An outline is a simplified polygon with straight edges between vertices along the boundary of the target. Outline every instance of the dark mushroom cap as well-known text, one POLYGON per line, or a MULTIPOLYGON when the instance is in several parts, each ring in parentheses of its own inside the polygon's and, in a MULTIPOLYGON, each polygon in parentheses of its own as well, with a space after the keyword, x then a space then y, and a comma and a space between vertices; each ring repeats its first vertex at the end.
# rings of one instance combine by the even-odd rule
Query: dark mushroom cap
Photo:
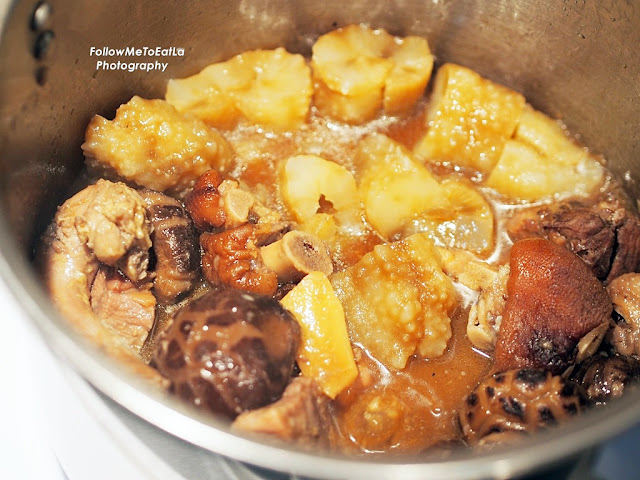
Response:
POLYGON ((614 355, 610 356, 603 351, 578 365, 570 377, 584 390, 588 401, 594 404, 602 404, 612 399, 620 397, 629 388, 636 385, 640 379, 640 360, 633 356, 614 355))
POLYGON ((541 369, 523 368, 496 373, 482 381, 466 398, 465 403, 458 413, 463 433, 470 444, 480 446, 487 446, 507 443, 545 427, 550 426, 582 411, 584 401, 576 385, 541 369))
POLYGON ((160 338, 153 359, 156 368, 171 381, 171 390, 184 399, 201 408, 233 418, 242 412, 269 404, 280 398, 292 375, 296 353, 300 340, 299 326, 291 314, 272 298, 233 289, 223 289, 210 292, 186 305, 177 314, 172 324, 160 338))

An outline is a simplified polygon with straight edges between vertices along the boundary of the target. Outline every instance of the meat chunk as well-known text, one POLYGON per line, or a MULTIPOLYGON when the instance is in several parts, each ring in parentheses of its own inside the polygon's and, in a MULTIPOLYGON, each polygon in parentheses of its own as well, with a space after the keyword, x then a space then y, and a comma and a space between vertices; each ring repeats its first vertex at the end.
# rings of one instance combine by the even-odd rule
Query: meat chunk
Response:
POLYGON ((280 282, 297 282, 307 275, 313 272, 321 272, 328 277, 333 271, 333 265, 327 245, 317 236, 302 231, 289 231, 279 240, 260 248, 260 256, 265 266, 276 273, 280 282))
MULTIPOLYGON (((127 277, 134 281, 143 279, 147 276, 148 258, 148 251, 151 244, 148 223, 146 219, 145 206, 137 192, 121 183, 100 180, 95 184, 90 186, 80 192, 62 206, 57 213, 55 222, 58 229, 58 239, 77 237, 86 249, 83 261, 90 262, 95 266, 96 261, 120 268, 127 277)), ((70 256, 77 255, 78 260, 81 252, 68 252, 70 256)))
POLYGON ((611 301, 605 289, 585 263, 567 249, 547 240, 539 238, 530 238, 515 243, 512 247, 510 261, 510 274, 507 284, 507 299, 495 349, 494 366, 495 371, 526 367, 546 369, 558 374, 568 367, 573 359, 576 347, 581 338, 598 326, 609 321, 612 311, 611 301))
MULTIPOLYGON (((165 382, 157 371, 146 365, 138 353, 139 335, 130 336, 122 330, 129 330, 129 320, 118 327, 118 320, 112 324, 103 315, 108 315, 113 311, 95 304, 98 314, 93 310, 90 297, 90 289, 102 264, 117 267, 132 282, 138 285, 147 278, 148 252, 151 243, 144 202, 137 192, 121 183, 100 180, 95 184, 87 187, 69 199, 58 209, 54 221, 43 238, 41 260, 45 284, 57 309, 81 334, 87 337, 107 353, 140 376, 163 386, 165 382)), ((96 287, 96 300, 99 296, 99 283, 96 287)), ((132 323, 138 325, 140 319, 134 319, 132 323)))
POLYGON ((608 283, 622 274, 635 271, 640 268, 640 219, 632 212, 616 201, 605 201, 592 205, 586 205, 568 202, 556 207, 547 206, 523 211, 512 218, 507 227, 513 241, 530 237, 542 237, 564 246, 577 255, 590 267, 598 279, 608 283))
POLYGON ((507 284, 510 273, 509 265, 504 265, 500 267, 494 280, 481 290, 477 302, 470 308, 467 326, 467 336, 473 345, 478 348, 485 351, 492 351, 497 341, 497 332, 499 331, 507 298, 507 284))
POLYGON ((203 272, 208 281, 215 285, 226 285, 236 288, 261 294, 272 295, 276 292, 278 284, 277 274, 265 266, 261 259, 258 245, 260 241, 260 228, 250 223, 219 233, 203 233, 200 238, 200 242, 203 249, 203 272))
POLYGON ((614 309, 618 316, 617 321, 610 333, 609 340, 616 352, 622 355, 640 355, 640 273, 629 273, 616 278, 606 287, 612 300, 614 309))
POLYGON ((609 355, 604 352, 600 352, 579 365, 572 373, 571 379, 580 385, 590 402, 597 405, 606 403, 610 400, 621 397, 624 392, 632 388, 637 388, 640 377, 640 360, 634 357, 619 355, 609 355))
POLYGON ((104 266, 99 269, 91 287, 91 306, 94 312, 108 325, 118 332, 125 341, 137 351, 141 349, 153 324, 155 316, 156 299, 151 291, 152 283, 149 281, 133 282, 127 278, 118 270, 111 267, 104 266))
POLYGON ((187 292, 191 289, 199 274, 200 260, 200 250, 197 235, 192 220, 181 202, 161 193, 146 189, 139 192, 146 204, 148 217, 152 227, 151 238, 156 259, 154 287, 154 292, 160 302, 166 303, 174 301, 177 297, 187 292))
POLYGON ((486 351, 493 351, 500 326, 507 296, 507 282, 510 272, 508 264, 502 265, 498 268, 480 260, 473 254, 465 250, 445 248, 439 248, 444 272, 453 279, 471 290, 478 292, 477 301, 470 307, 467 325, 467 336, 469 340, 476 348, 486 351))
POLYGON ((336 434, 331 417, 329 398, 323 394, 318 386, 312 379, 300 376, 293 379, 285 391, 281 399, 274 403, 262 408, 243 413, 234 420, 233 427, 241 430, 265 435, 289 442, 294 441, 301 446, 319 447, 330 449, 334 444, 336 434))
POLYGON ((615 256, 612 261, 610 273, 605 281, 610 282, 622 274, 639 271, 640 267, 640 219, 634 216, 625 218, 618 230, 616 238, 617 240, 615 256))
POLYGON ((153 360, 159 371, 171 381, 171 390, 187 401, 203 409, 233 418, 242 412, 269 404, 280 398, 292 375, 296 354, 300 341, 300 330, 298 324, 291 314, 272 298, 233 289, 222 289, 212 291, 190 302, 177 313, 172 324, 159 338, 153 360))

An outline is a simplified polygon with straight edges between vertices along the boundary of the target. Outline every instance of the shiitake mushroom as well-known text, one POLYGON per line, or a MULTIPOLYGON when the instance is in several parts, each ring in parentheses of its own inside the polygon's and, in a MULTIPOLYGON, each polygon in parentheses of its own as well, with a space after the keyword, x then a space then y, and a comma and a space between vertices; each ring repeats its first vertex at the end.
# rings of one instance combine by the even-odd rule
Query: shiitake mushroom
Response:
POLYGON ((577 385, 542 369, 530 368, 522 368, 498 372, 486 378, 467 396, 464 405, 458 412, 462 431, 467 442, 474 446, 487 448, 496 445, 512 443, 540 429, 554 425, 569 417, 580 413, 585 405, 585 401, 577 385))
POLYGON ((153 356, 153 363, 163 376, 170 380, 170 390, 187 401, 203 409, 233 418, 243 412, 269 404, 279 399, 292 376, 295 363, 295 356, 300 340, 300 328, 293 316, 271 297, 229 288, 214 290, 190 302, 177 313, 171 325, 161 336, 153 356))
POLYGON ((613 399, 621 397, 623 393, 631 388, 636 388, 640 378, 640 361, 637 357, 612 354, 602 351, 590 357, 575 368, 571 375, 571 379, 583 389, 588 400, 592 404, 597 405, 604 404, 613 399))

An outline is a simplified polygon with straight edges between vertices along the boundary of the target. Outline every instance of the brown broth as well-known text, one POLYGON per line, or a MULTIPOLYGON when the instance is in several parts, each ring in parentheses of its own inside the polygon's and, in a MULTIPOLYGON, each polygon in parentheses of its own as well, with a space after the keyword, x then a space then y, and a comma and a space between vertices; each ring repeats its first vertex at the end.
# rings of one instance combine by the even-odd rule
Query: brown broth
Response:
POLYGON ((472 347, 466 336, 467 309, 460 309, 452 322, 453 333, 447 353, 442 358, 427 360, 413 356, 403 371, 389 370, 361 351, 358 360, 360 375, 356 382, 338 396, 335 402, 335 413, 344 449, 370 453, 385 453, 408 454, 419 453, 436 444, 443 442, 455 441, 461 436, 456 413, 466 396, 488 372, 491 364, 490 358, 472 347))

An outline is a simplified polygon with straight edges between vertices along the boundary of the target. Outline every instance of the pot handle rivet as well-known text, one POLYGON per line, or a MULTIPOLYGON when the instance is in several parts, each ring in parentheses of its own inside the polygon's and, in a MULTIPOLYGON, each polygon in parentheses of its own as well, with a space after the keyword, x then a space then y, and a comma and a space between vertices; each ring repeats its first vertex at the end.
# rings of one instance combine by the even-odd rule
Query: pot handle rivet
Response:
POLYGON ((48 24, 53 12, 53 7, 48 3, 44 1, 39 1, 35 6, 31 17, 30 24, 30 28, 34 31, 38 31, 43 29, 48 26, 48 24))
POLYGON ((49 30, 45 30, 40 32, 36 38, 33 47, 33 56, 39 60, 43 59, 47 52, 54 37, 53 31, 49 30))

